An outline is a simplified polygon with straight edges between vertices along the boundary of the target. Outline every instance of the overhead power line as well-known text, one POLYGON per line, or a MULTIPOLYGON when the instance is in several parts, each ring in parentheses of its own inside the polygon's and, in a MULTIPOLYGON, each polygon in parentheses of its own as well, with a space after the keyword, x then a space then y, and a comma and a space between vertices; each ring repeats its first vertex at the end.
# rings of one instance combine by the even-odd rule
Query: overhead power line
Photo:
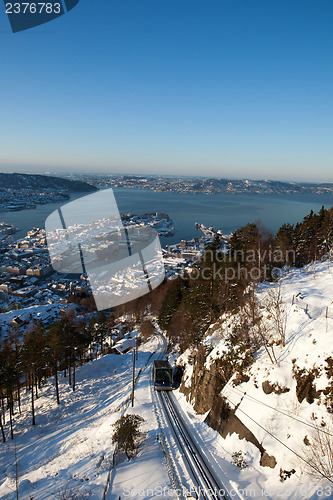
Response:
POLYGON ((333 434, 327 431, 323 428, 319 428, 310 422, 304 421, 283 411, 273 407, 257 399, 253 396, 249 395, 245 392, 241 391, 241 390, 234 387, 227 387, 230 389, 234 391, 238 391, 243 396, 249 398, 257 403, 267 407, 288 417, 303 424, 321 432, 322 432, 332 437, 333 437, 333 434))
MULTIPOLYGON (((311 468, 321 475, 323 477, 333 484, 333 480, 322 472, 317 467, 313 465, 283 442, 260 424, 257 422, 245 412, 241 409, 237 407, 237 411, 238 411, 242 413, 259 427, 291 452, 304 462, 311 468)), ((237 406, 227 397, 225 398, 235 407, 237 406)))

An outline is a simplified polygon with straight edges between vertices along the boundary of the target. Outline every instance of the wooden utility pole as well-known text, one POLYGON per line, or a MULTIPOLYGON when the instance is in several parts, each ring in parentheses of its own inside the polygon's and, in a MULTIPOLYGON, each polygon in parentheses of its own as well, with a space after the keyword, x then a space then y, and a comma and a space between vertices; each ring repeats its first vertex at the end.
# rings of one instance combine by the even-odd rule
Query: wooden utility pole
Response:
POLYGON ((132 382, 132 386, 131 403, 132 408, 134 405, 134 395, 135 377, 135 348, 133 348, 133 367, 132 382))
POLYGON ((36 424, 35 419, 35 413, 34 396, 34 365, 31 374, 31 385, 32 383, 31 390, 31 398, 32 416, 32 425, 34 425, 36 424))
MULTIPOLYGON (((19 478, 18 463, 17 452, 16 441, 16 437, 15 439, 14 447, 15 465, 15 476, 16 494, 16 499, 19 500, 19 478)), ((32 388, 32 393, 33 391, 33 386, 32 388)))

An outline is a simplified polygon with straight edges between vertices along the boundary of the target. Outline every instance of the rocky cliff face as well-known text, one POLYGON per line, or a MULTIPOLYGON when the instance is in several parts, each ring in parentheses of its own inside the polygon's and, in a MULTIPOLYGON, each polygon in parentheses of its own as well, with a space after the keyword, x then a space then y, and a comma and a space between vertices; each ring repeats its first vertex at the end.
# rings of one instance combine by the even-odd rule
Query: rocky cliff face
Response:
POLYGON ((188 360, 192 365, 192 369, 188 378, 189 372, 185 370, 180 389, 185 395, 187 400, 192 403, 195 410, 200 414, 204 414, 208 412, 205 421, 210 427, 219 432, 222 437, 226 438, 228 434, 236 433, 240 439, 244 439, 255 446, 260 452, 260 465, 266 467, 274 468, 277 462, 274 456, 270 456, 256 437, 236 415, 236 408, 232 409, 225 398, 220 394, 222 389, 229 381, 234 374, 235 376, 234 380, 235 386, 242 381, 248 381, 250 377, 238 369, 239 366, 231 361, 234 358, 227 351, 222 358, 216 359, 207 366, 206 361, 209 354, 203 345, 199 345, 196 351, 189 356, 188 360))
POLYGON ((231 455, 239 449, 246 453, 247 459, 260 478, 268 478, 275 483, 277 493, 284 480, 290 486, 297 487, 299 481, 308 484, 315 470, 317 480, 333 476, 333 469, 331 460, 333 444, 333 364, 332 349, 333 327, 332 276, 331 259, 316 262, 314 277, 314 263, 302 269, 289 270, 280 284, 264 283, 257 287, 256 296, 260 314, 260 330, 246 310, 231 315, 223 314, 216 325, 211 325, 199 343, 178 357, 177 362, 183 365, 184 371, 180 390, 198 413, 205 416, 205 422, 223 437, 223 450, 231 455), (275 318, 266 306, 277 286, 281 287, 281 304, 279 312, 285 320, 285 342, 281 343, 275 318), (258 342, 258 331, 261 335, 258 342))
POLYGON ((221 390, 228 381, 234 372, 234 370, 230 363, 221 359, 216 359, 207 370, 205 366, 207 353, 204 346, 200 345, 197 350, 193 354, 191 361, 193 365, 192 375, 189 382, 185 372, 180 389, 186 396, 188 401, 192 402, 196 411, 201 415, 212 409, 221 390))

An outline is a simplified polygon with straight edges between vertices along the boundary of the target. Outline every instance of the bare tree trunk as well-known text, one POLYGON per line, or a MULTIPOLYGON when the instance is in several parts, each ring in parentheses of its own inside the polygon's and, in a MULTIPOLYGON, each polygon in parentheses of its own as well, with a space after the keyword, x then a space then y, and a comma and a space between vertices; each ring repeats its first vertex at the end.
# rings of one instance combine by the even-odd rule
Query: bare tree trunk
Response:
POLYGON ((12 415, 13 417, 12 406, 12 401, 10 401, 9 405, 10 421, 11 437, 12 441, 14 439, 13 426, 13 420, 12 415))
POLYGON ((75 358, 74 356, 73 369, 73 391, 77 390, 76 389, 76 381, 75 374, 76 376, 75 367, 75 358))
POLYGON ((270 353, 269 348, 267 342, 267 341, 262 333, 259 333, 260 336, 262 340, 265 350, 269 357, 272 364, 277 364, 277 361, 274 354, 274 350, 272 350, 272 354, 270 353), (273 358, 274 355, 274 360, 273 358))
POLYGON ((21 381, 17 380, 17 392, 18 400, 19 412, 21 415, 21 405, 20 388, 20 382, 21 381))
POLYGON ((4 397, 2 393, 1 398, 2 413, 3 417, 3 422, 4 426, 6 424, 5 411, 4 397))
POLYGON ((38 399, 38 385, 37 376, 35 376, 35 385, 36 395, 36 399, 38 399))
POLYGON ((275 346, 271 345, 272 356, 274 360, 275 364, 279 364, 278 363, 277 359, 275 355, 274 347, 275 346))
POLYGON ((59 406, 60 402, 59 393, 58 381, 58 377, 57 362, 55 362, 55 377, 56 391, 57 403, 59 406))
POLYGON ((0 412, 0 424, 1 430, 3 441, 4 444, 6 441, 5 432, 4 434, 4 429, 2 421, 2 415, 0 412))

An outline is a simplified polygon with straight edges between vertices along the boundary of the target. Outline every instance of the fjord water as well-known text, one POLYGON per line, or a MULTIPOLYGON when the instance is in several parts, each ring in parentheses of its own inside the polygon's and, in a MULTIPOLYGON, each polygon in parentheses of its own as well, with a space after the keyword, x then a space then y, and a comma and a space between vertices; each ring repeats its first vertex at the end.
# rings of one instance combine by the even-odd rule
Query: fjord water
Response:
MULTIPOLYGON (((316 212, 324 205, 326 209, 333 205, 333 195, 319 195, 301 194, 297 195, 223 194, 210 195, 206 194, 181 194, 169 192, 155 192, 150 190, 118 188, 113 189, 120 213, 165 212, 174 220, 175 232, 174 236, 167 238, 161 238, 162 245, 178 242, 182 239, 190 239, 203 233, 195 230, 194 223, 199 222, 208 227, 212 226, 216 229, 220 229, 226 234, 250 222, 260 221, 274 234, 285 221, 294 224, 299 221, 312 210, 316 212)), ((39 205, 36 209, 2 213, 0 215, 0 220, 14 225, 20 229, 15 238, 22 238, 31 227, 45 227, 45 221, 48 215, 65 203, 58 202, 45 205, 39 205)), ((76 193, 71 196, 71 201, 88 193, 76 193)))

